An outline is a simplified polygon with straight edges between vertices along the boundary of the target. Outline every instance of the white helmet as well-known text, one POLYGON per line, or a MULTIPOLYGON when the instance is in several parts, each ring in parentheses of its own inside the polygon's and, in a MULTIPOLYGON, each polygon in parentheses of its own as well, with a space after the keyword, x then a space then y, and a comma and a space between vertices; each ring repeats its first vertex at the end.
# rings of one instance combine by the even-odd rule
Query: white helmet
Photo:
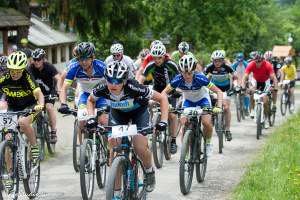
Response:
POLYGON ((122 53, 122 55, 124 51, 123 46, 122 44, 118 43, 114 44, 113 44, 110 49, 111 54, 115 54, 122 53))
POLYGON ((264 59, 266 60, 270 60, 272 57, 272 51, 266 51, 264 54, 264 59))
POLYGON ((215 50, 211 55, 211 59, 212 61, 218 59, 224 59, 225 57, 225 51, 223 50, 215 50))
POLYGON ((152 41, 150 45, 150 49, 155 45, 159 44, 163 45, 163 43, 159 40, 155 40, 153 41, 152 41))
POLYGON ((184 42, 181 42, 178 46, 178 50, 183 53, 187 53, 189 50, 189 44, 188 43, 183 41, 184 42))
POLYGON ((284 61, 286 64, 291 64, 292 62, 292 57, 289 56, 285 58, 284 61))
POLYGON ((197 61, 194 57, 193 55, 184 55, 184 56, 180 58, 179 63, 179 67, 178 67, 180 72, 191 72, 195 70, 197 61))
POLYGON ((105 71, 105 75, 106 79, 110 79, 125 80, 128 78, 128 71, 129 71, 128 67, 124 62, 120 61, 115 61, 108 63, 106 68, 105 71))
POLYGON ((150 54, 154 57, 161 57, 165 55, 166 53, 166 49, 164 45, 162 44, 157 44, 153 46, 152 47, 150 51, 150 54))

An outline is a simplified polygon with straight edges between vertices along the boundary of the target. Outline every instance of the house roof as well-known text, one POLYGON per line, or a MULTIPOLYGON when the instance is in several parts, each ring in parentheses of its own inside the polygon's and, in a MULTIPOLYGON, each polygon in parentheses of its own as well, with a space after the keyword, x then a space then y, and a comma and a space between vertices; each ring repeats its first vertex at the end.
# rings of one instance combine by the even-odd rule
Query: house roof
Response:
POLYGON ((16 10, 12 8, 8 8, 0 7, 0 28, 5 28, 9 29, 11 27, 28 26, 30 25, 30 22, 28 18, 24 15, 16 10))
POLYGON ((291 47, 293 46, 277 46, 279 45, 273 47, 272 55, 276 57, 280 57, 293 56, 295 54, 295 50, 291 47))
POLYGON ((30 19, 30 21, 32 24, 29 29, 29 33, 28 38, 29 42, 33 44, 38 47, 52 46, 55 45, 61 44, 72 43, 76 42, 76 36, 73 34, 69 33, 65 33, 54 29, 50 26, 47 24, 43 22, 37 17, 33 15, 30 19))

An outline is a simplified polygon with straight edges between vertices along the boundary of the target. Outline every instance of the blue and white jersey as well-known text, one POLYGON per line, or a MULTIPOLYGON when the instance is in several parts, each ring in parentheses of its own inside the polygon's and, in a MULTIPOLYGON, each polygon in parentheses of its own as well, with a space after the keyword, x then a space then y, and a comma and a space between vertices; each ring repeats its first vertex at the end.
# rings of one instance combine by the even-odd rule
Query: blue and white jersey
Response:
POLYGON ((78 61, 70 63, 70 66, 68 66, 69 69, 67 73, 65 82, 70 85, 71 85, 74 80, 77 79, 75 80, 79 83, 80 89, 80 90, 84 92, 91 93, 92 90, 97 84, 105 82, 104 75, 105 70, 106 66, 104 62, 100 61, 101 60, 94 59, 92 62, 93 72, 92 76, 88 76, 88 75, 83 69, 80 65, 78 61))
POLYGON ((211 87, 213 85, 207 77, 201 73, 195 73, 191 84, 186 82, 181 74, 176 75, 174 78, 170 83, 170 85, 173 89, 178 88, 182 90, 183 94, 183 98, 193 102, 197 102, 204 98, 210 99, 207 87, 211 87))

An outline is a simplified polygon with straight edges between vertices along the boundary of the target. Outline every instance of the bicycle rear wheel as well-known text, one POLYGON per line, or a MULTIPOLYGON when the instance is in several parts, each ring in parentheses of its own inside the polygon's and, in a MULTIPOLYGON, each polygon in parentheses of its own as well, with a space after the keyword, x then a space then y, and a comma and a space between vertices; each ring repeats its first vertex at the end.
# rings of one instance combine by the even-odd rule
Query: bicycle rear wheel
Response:
POLYGON ((289 95, 288 104, 290 114, 293 114, 295 110, 295 106, 294 101, 295 103, 295 98, 294 93, 293 95, 289 95))
POLYGON ((238 94, 236 95, 235 96, 235 101, 236 107, 237 121, 240 122, 241 122, 241 114, 242 116, 241 111, 241 107, 242 105, 240 103, 240 95, 238 94))
POLYGON ((280 102, 280 107, 282 116, 285 116, 286 115, 287 105, 287 96, 284 91, 281 95, 280 102))
POLYGON ((108 178, 108 180, 106 188, 106 200, 112 200, 114 197, 114 193, 115 189, 120 190, 120 198, 123 199, 129 199, 129 192, 127 188, 127 169, 128 169, 130 165, 129 160, 125 159, 127 158, 123 156, 117 156, 113 161, 108 178))
MULTIPOLYGON (((158 169, 162 167, 163 163, 164 150, 163 137, 163 133, 160 132, 156 130, 155 131, 152 135, 152 151, 154 163, 156 167, 158 169)), ((160 120, 160 116, 158 113, 154 113, 153 124, 157 124, 160 120)))
POLYGON ((79 161, 78 157, 80 152, 80 145, 78 139, 78 121, 76 118, 74 122, 73 139, 72 151, 73 163, 73 167, 76 173, 77 172, 79 171, 79 161))
POLYGON ((198 145, 194 148, 196 148, 197 156, 197 160, 198 162, 196 164, 196 178, 198 182, 198 183, 203 182, 205 177, 207 165, 206 145, 206 141, 202 133, 201 133, 198 141, 198 145))
POLYGON ((223 135, 224 130, 223 123, 223 113, 220 113, 216 115, 216 118, 215 129, 217 133, 218 137, 218 143, 219 153, 222 153, 222 150, 224 146, 224 139, 223 137, 224 133, 223 135))
POLYGON ((97 148, 98 149, 99 149, 97 153, 98 154, 98 158, 96 161, 96 176, 97 182, 99 189, 100 189, 104 188, 106 181, 106 176, 108 161, 107 154, 107 150, 104 148, 106 148, 104 144, 103 136, 100 136, 100 141, 101 141, 97 148))
POLYGON ((81 192, 83 200, 91 200, 93 196, 94 186, 94 184, 95 170, 92 169, 94 164, 96 163, 92 163, 93 150, 92 145, 92 140, 88 139, 84 139, 82 147, 80 150, 80 180, 81 192))
POLYGON ((168 132, 163 133, 165 134, 165 137, 163 141, 164 149, 163 147, 164 151, 164 155, 166 160, 170 160, 171 158, 171 142, 172 138, 170 134, 169 129, 168 132))
POLYGON ((19 188, 19 177, 16 162, 17 164, 17 158, 16 151, 15 151, 11 142, 5 140, 1 142, 0 147, 0 171, 1 183, 2 187, 0 191, 0 199, 4 199, 17 200, 18 196, 19 188))
POLYGON ((45 139, 47 147, 49 154, 53 155, 54 153, 55 155, 55 143, 50 143, 50 134, 51 134, 49 125, 47 121, 46 120, 43 124, 43 127, 45 139))
POLYGON ((193 177, 194 165, 192 158, 193 158, 193 147, 195 143, 192 130, 187 130, 185 133, 182 145, 180 159, 179 174, 180 188, 181 192, 185 195, 189 193, 191 186, 193 177))
POLYGON ((257 140, 258 138, 259 140, 262 133, 262 127, 261 118, 263 113, 262 112, 262 104, 258 104, 256 110, 256 121, 257 127, 256 136, 257 140))
POLYGON ((276 112, 272 110, 273 106, 273 103, 270 99, 269 102, 269 110, 268 121, 270 126, 273 126, 275 122, 276 112))
POLYGON ((24 189, 26 194, 27 194, 28 198, 32 199, 35 198, 38 193, 40 182, 40 163, 39 161, 34 165, 31 160, 30 148, 26 147, 25 156, 25 161, 27 177, 24 179, 23 180, 24 189))

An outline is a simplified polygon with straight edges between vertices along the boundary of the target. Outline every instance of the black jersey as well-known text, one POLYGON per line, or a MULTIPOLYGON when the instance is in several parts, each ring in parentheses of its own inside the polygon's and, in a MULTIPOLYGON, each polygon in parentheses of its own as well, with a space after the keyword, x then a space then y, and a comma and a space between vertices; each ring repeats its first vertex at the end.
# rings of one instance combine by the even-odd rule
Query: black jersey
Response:
POLYGON ((143 106, 147 106, 149 101, 152 96, 153 91, 149 88, 146 86, 139 84, 136 80, 130 79, 129 79, 124 86, 123 90, 120 95, 116 96, 110 93, 106 84, 99 84, 93 89, 92 94, 96 99, 100 97, 103 97, 109 100, 110 100, 110 107, 113 109, 119 110, 125 112, 127 112, 132 111, 139 108, 143 106))
POLYGON ((37 69, 32 63, 29 67, 29 70, 31 74, 32 74, 42 91, 44 95, 54 94, 55 90, 55 80, 54 78, 58 73, 57 69, 51 64, 47 62, 44 62, 42 70, 37 69))
POLYGON ((8 103, 8 107, 13 110, 19 111, 24 109, 37 103, 33 93, 34 93, 35 90, 39 89, 38 85, 30 73, 26 70, 24 70, 22 76, 19 80, 13 80, 9 72, 5 73, 0 79, 0 92, 6 95, 6 99, 8 103))

